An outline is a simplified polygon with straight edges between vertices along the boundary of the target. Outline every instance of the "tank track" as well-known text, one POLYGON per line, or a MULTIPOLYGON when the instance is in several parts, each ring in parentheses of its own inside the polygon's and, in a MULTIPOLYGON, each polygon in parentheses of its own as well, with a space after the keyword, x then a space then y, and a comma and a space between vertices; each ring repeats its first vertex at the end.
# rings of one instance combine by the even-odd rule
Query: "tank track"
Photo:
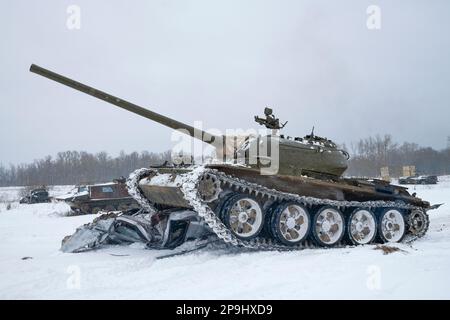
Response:
MULTIPOLYGON (((183 175, 183 181, 180 187, 186 199, 195 212, 197 212, 216 236, 227 244, 244 248, 258 250, 267 250, 288 251, 319 247, 308 240, 306 240, 299 244, 294 246, 289 246, 277 243, 273 240, 259 237, 251 240, 245 241, 236 237, 232 231, 225 225, 217 215, 200 196, 198 192, 198 183, 202 177, 215 178, 219 180, 221 185, 226 186, 236 191, 263 197, 277 201, 294 201, 309 207, 316 205, 328 205, 333 206, 339 209, 348 207, 375 208, 393 208, 410 210, 409 215, 405 219, 407 226, 407 234, 410 238, 402 240, 409 243, 424 235, 428 229, 429 223, 429 216, 423 208, 395 201, 368 201, 364 202, 352 201, 343 201, 301 196, 294 194, 286 193, 275 190, 231 176, 217 170, 200 166, 195 168, 190 172, 183 175), (420 229, 414 228, 414 215, 418 215, 421 217, 423 224, 420 229)), ((157 169, 149 168, 137 169, 126 182, 129 192, 142 207, 152 213, 156 212, 154 205, 149 202, 142 193, 139 188, 139 180, 149 175, 158 173, 157 169)), ((343 247, 346 245, 342 241, 332 247, 343 247)))
POLYGON ((146 177, 152 173, 156 173, 156 170, 152 169, 144 168, 140 168, 142 169, 138 169, 131 173, 126 182, 127 189, 131 197, 133 197, 140 206, 151 215, 155 214, 157 211, 153 204, 143 195, 139 188, 139 182, 141 179, 146 177))

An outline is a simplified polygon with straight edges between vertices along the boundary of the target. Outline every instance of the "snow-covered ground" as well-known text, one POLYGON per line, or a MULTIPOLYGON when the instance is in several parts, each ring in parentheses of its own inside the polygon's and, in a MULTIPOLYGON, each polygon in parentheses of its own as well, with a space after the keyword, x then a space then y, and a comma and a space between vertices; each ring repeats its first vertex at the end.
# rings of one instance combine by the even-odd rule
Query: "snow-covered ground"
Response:
MULTIPOLYGON (((15 201, 9 211, 5 205, 0 206, 0 299, 101 299, 268 299, 312 299, 317 298, 334 299, 394 299, 399 298, 450 299, 450 176, 441 177, 438 186, 410 186, 419 196, 433 203, 447 203, 437 210, 430 212, 431 224, 428 234, 423 238, 411 244, 396 244, 400 251, 385 255, 374 246, 352 247, 337 249, 311 249, 293 252, 281 252, 231 253, 222 251, 202 250, 184 255, 160 260, 155 258, 169 252, 145 250, 140 245, 116 246, 84 253, 71 254, 59 252, 61 240, 64 236, 72 233, 80 225, 91 221, 95 216, 65 216, 69 209, 64 203, 20 205, 15 201)), ((0 188, 0 199, 13 200, 15 188, 0 188)))

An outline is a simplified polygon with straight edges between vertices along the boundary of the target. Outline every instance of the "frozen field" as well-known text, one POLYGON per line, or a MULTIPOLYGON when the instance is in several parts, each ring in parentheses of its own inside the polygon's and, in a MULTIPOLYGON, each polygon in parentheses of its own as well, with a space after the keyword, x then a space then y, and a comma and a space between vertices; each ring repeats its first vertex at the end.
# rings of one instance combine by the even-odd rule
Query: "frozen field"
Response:
MULTIPOLYGON (((442 177, 438 185, 410 187, 421 197, 433 203, 446 203, 442 207, 430 213, 431 225, 427 236, 409 245, 401 244, 395 245, 402 250, 386 255, 370 246, 336 249, 314 249, 285 253, 273 252, 239 253, 205 250, 161 260, 154 258, 168 252, 145 250, 137 245, 126 247, 111 247, 85 253, 71 254, 59 252, 60 242, 64 236, 72 233, 80 225, 92 221, 94 216, 65 216, 70 207, 62 203, 23 205, 13 202, 10 210, 6 210, 6 202, 17 200, 18 188, 0 188, 0 254, 0 299, 155 299, 311 299, 318 298, 369 299, 423 298, 450 299, 450 176, 442 177)), ((64 193, 68 187, 60 187, 51 192, 64 193)))

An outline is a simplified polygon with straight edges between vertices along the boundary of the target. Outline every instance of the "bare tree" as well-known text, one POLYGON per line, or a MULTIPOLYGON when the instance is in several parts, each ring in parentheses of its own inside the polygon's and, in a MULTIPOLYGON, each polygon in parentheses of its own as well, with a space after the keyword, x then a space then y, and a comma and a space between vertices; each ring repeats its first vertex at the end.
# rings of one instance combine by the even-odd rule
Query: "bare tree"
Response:
POLYGON ((0 164, 0 186, 9 186, 13 185, 22 186, 73 184, 110 181, 121 176, 127 176, 135 169, 152 165, 158 165, 171 160, 170 151, 162 153, 151 153, 147 152, 126 154, 122 151, 118 157, 112 157, 105 152, 94 154, 85 152, 71 151, 64 151, 57 154, 55 158, 48 156, 28 164, 20 164, 16 166, 12 165, 8 168, 0 164))
POLYGON ((421 174, 446 174, 450 173, 450 149, 438 151, 428 147, 421 147, 415 143, 410 143, 406 142, 400 145, 394 142, 390 134, 383 137, 377 136, 363 139, 351 143, 351 158, 349 164, 349 168, 345 174, 355 176, 365 176, 372 177, 379 176, 380 167, 388 166, 392 176, 400 176, 402 173, 402 167, 408 165, 412 165, 416 166, 416 171, 421 174))

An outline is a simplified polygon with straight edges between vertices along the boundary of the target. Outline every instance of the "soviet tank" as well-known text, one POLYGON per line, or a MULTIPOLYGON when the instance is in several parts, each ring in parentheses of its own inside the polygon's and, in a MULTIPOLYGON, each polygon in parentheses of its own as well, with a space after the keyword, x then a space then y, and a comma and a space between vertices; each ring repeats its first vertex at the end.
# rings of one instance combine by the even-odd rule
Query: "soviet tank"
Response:
POLYGON ((70 87, 166 126, 181 131, 216 147, 218 158, 216 162, 195 166, 182 167, 166 166, 140 169, 131 174, 127 182, 129 192, 144 209, 151 213, 172 212, 188 209, 195 211, 218 237, 229 244, 253 248, 295 249, 310 243, 325 247, 339 246, 345 243, 360 245, 376 242, 400 242, 406 237, 413 239, 423 236, 429 227, 428 211, 438 207, 409 193, 406 188, 375 179, 343 178, 350 157, 347 152, 338 148, 334 141, 311 134, 301 137, 286 137, 279 132, 287 123, 281 124, 270 108, 266 108, 264 117, 255 117, 255 121, 268 129, 268 135, 251 135, 230 137, 214 135, 136 105, 32 64, 30 71, 70 87))

